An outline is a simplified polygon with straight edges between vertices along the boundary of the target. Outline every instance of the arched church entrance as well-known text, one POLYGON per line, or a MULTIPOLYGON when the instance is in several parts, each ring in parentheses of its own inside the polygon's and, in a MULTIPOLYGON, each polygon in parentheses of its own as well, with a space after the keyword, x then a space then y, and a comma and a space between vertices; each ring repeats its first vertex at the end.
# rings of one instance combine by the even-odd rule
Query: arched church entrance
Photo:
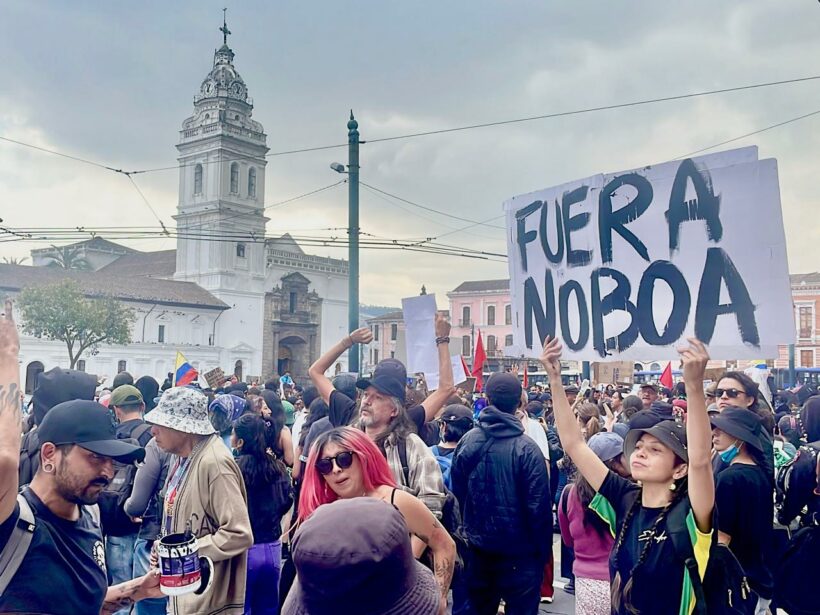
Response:
POLYGON ((36 387, 38 375, 44 371, 44 366, 42 362, 38 361, 33 361, 28 364, 26 369, 25 392, 27 394, 32 394, 36 387))
POLYGON ((277 373, 282 375, 286 372, 291 372, 291 374, 301 376, 307 372, 309 357, 307 356, 308 352, 308 346, 306 340, 298 336, 292 335, 280 340, 278 350, 277 373))

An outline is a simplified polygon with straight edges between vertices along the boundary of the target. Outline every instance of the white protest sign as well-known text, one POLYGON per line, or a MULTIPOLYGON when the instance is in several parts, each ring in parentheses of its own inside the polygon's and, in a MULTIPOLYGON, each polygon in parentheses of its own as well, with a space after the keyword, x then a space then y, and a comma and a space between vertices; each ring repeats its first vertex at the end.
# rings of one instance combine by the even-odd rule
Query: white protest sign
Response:
POLYGON ((451 362, 453 373, 453 384, 457 386, 467 381, 469 375, 464 368, 464 364, 460 355, 451 356, 451 362))
POLYGON ((757 160, 757 149, 752 147, 605 175, 600 175, 520 196, 505 202, 513 311, 513 346, 505 348, 507 356, 537 357, 544 336, 558 336, 564 344, 564 359, 595 361, 678 358, 675 347, 693 335, 704 341, 714 359, 776 358, 778 345, 794 343, 795 333, 776 160, 757 160))
POLYGON ((427 294, 402 299, 403 318, 406 328, 407 374, 424 373, 430 390, 437 388, 439 366, 435 338, 435 318, 437 310, 435 294, 427 294))

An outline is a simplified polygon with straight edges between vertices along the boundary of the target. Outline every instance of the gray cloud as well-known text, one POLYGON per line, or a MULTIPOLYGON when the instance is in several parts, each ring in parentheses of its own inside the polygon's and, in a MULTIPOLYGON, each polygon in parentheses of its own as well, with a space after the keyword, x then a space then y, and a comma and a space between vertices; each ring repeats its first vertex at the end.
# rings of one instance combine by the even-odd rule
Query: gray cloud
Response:
MULTIPOLYGON (((264 124, 272 152, 345 141, 347 109, 355 108, 363 139, 813 74, 820 47, 815 35, 820 8, 816 2, 771 0, 723 3, 700 0, 672 5, 647 0, 630 2, 426 2, 270 3, 259 0, 230 8, 231 45, 255 103, 255 117, 264 124)), ((196 2, 118 4, 67 2, 6 2, 0 71, 0 133, 128 169, 174 165, 180 124, 191 112, 193 95, 210 66, 220 36, 221 4, 196 2)), ((478 221, 501 213, 500 203, 511 196, 591 174, 658 162, 811 111, 820 86, 814 83, 423 138, 362 146, 362 179, 418 203, 478 221)), ((0 143, 0 216, 13 225, 155 225, 156 221, 123 177, 0 143)), ((778 158, 791 270, 816 270, 812 250, 820 235, 813 209, 818 117, 737 143, 761 145, 761 156, 778 158)), ((505 276, 504 264, 379 250, 363 253, 363 300, 396 304, 401 296, 417 292, 422 283, 441 295, 464 279, 505 276)), ((362 192, 363 230, 384 237, 430 237, 467 224, 362 192)), ((345 149, 271 158, 267 170, 267 202, 272 203, 335 181, 327 163, 346 160, 345 149)), ((345 226, 347 193, 343 187, 270 211, 269 232, 345 226)), ((176 208, 177 175, 172 171, 137 177, 161 218, 169 221, 176 208)), ((490 228, 446 236, 446 243, 504 251, 503 231, 490 228)), ((3 254, 25 254, 33 245, 4 244, 3 254)), ((140 250, 171 246, 153 239, 131 243, 140 250)))

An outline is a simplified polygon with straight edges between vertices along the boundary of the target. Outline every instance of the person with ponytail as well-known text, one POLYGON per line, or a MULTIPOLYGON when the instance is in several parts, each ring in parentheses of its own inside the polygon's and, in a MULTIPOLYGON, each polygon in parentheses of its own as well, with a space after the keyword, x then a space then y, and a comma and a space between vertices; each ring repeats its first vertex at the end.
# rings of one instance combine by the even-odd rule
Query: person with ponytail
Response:
POLYGON ((601 413, 597 404, 589 402, 586 402, 579 405, 576 410, 578 423, 586 440, 603 430, 603 421, 601 418, 601 413))
POLYGON ((446 530, 420 499, 398 487, 386 459, 372 439, 363 431, 349 427, 339 427, 320 435, 311 446, 307 462, 304 468, 298 519, 300 524, 307 519, 321 506, 337 500, 361 497, 371 497, 390 503, 401 513, 411 534, 419 538, 431 550, 433 570, 441 592, 441 612, 445 613, 448 593, 453 576, 456 559, 455 543, 446 530))
POLYGON ((635 483, 623 478, 608 468, 586 443, 561 386, 561 342, 548 337, 545 341, 541 361, 550 378, 554 407, 555 421, 564 450, 573 460, 580 473, 596 493, 588 507, 607 524, 614 542, 610 559, 612 613, 623 615, 662 613, 692 613, 696 607, 692 579, 683 559, 676 552, 671 533, 684 534, 690 543, 701 579, 705 571, 712 542, 715 489, 710 459, 711 449, 711 433, 703 389, 704 372, 709 356, 700 340, 689 338, 689 345, 678 349, 682 360, 688 403, 688 421, 685 429, 674 421, 661 421, 651 426, 629 430, 624 443, 624 451, 635 483), (673 520, 681 520, 679 531, 673 520))
POLYGON ((257 414, 249 413, 241 416, 234 424, 231 445, 238 453, 237 463, 242 473, 248 496, 248 509, 254 541, 248 552, 248 566, 245 605, 245 613, 255 615, 277 615, 279 607, 278 587, 281 570, 282 547, 280 539, 282 517, 289 509, 293 501, 290 479, 283 464, 267 452, 266 432, 268 427, 265 421, 257 414))

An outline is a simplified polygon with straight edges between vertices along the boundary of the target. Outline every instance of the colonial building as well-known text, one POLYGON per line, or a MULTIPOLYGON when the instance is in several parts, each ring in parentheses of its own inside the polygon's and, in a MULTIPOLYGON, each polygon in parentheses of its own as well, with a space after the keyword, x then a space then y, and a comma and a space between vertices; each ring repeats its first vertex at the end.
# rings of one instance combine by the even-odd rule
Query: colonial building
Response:
MULTIPOLYGON (((52 283, 67 277, 75 280, 89 297, 110 294, 132 306, 138 315, 132 332, 132 344, 123 347, 103 346, 97 355, 85 357, 79 367, 102 376, 127 370, 138 376, 149 374, 161 381, 174 366, 175 351, 180 349, 201 373, 217 366, 246 380, 289 371, 298 379, 306 379, 308 365, 347 332, 347 261, 306 254, 287 233, 275 240, 265 239, 269 219, 265 215, 267 137, 261 124, 252 118, 253 104, 246 85, 234 66, 234 53, 225 42, 214 54, 213 65, 194 98, 193 114, 184 121, 177 146, 179 154, 179 193, 176 220, 178 236, 176 250, 141 252, 97 237, 71 246, 92 270, 73 271, 48 266, 57 255, 53 247, 31 251, 34 266, 0 265, 0 290, 13 294, 28 286, 52 283)), ((21 352, 21 374, 29 391, 39 370, 69 363, 64 345, 23 336, 21 352)))
MULTIPOLYGON (((820 271, 806 274, 794 274, 790 276, 796 331, 795 358, 795 366, 810 368, 820 367, 820 271)), ((779 356, 775 367, 788 368, 789 352, 788 346, 780 346, 779 351, 779 356)))
MULTIPOLYGON (((505 366, 504 348, 512 345, 512 318, 509 279, 493 280, 465 281, 448 293, 450 313, 452 317, 451 344, 451 352, 460 353, 470 365, 473 355, 478 332, 480 330, 487 358, 486 371, 498 371, 505 366)), ((513 359, 507 359, 506 365, 510 365, 513 359)))
POLYGON ((406 328, 403 317, 403 312, 399 310, 389 312, 377 317, 371 318, 366 321, 373 334, 373 341, 364 351, 367 355, 362 363, 364 371, 371 371, 380 360, 387 358, 395 358, 407 364, 406 343, 406 328))

